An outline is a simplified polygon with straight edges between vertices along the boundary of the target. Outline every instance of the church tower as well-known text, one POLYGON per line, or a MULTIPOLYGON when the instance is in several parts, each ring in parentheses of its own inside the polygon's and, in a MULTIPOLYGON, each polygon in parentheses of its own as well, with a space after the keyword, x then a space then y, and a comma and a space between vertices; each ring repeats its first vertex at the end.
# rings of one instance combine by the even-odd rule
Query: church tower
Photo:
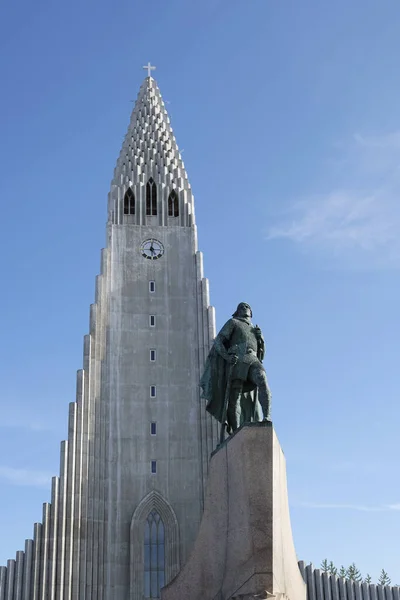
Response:
POLYGON ((175 576, 187 559, 196 537, 202 513, 204 490, 210 453, 216 447, 217 429, 200 398, 199 378, 215 332, 214 311, 209 304, 208 281, 203 277, 202 255, 198 250, 193 195, 160 92, 150 73, 141 86, 115 170, 108 201, 107 246, 102 252, 101 271, 96 281, 96 297, 90 311, 90 329, 84 340, 83 369, 77 373, 77 401, 70 404, 68 440, 62 443, 60 477, 53 477, 51 503, 44 504, 43 521, 34 525, 34 539, 25 541, 25 549, 0 570, 0 600, 140 600, 160 597, 159 589, 175 576))

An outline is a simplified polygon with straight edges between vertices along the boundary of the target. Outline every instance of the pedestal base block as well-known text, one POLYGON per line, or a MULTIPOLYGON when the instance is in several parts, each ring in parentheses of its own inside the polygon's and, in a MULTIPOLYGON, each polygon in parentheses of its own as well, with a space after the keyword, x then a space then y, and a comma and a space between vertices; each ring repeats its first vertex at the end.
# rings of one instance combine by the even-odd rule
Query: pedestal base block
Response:
POLYGON ((279 600, 285 596, 289 600, 306 600, 306 587, 299 570, 292 537, 288 504, 285 459, 271 423, 250 423, 241 428, 212 454, 204 512, 198 536, 192 554, 183 569, 169 585, 162 589, 161 600, 268 600, 274 596, 279 600))

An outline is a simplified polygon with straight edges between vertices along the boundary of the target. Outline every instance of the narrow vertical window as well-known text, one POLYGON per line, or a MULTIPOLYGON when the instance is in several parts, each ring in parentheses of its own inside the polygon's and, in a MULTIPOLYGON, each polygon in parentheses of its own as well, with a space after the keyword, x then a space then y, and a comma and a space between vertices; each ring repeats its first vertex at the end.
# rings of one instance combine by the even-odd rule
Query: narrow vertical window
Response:
POLYGON ((150 360, 151 362, 155 362, 156 360, 156 351, 155 349, 151 349, 150 352, 150 360))
POLYGON ((168 198, 168 216, 177 217, 179 216, 179 199, 177 194, 175 190, 172 190, 168 198))
POLYGON ((127 215, 134 215, 135 213, 135 197, 131 188, 130 189, 129 187, 124 196, 124 214, 127 215))
POLYGON ((151 472, 152 474, 156 474, 157 470, 157 464, 155 460, 152 460, 151 463, 151 472))
POLYGON ((146 215, 151 216, 157 215, 157 190, 156 185, 153 179, 154 178, 150 178, 146 185, 146 215))
POLYGON ((154 385, 150 386, 150 397, 156 397, 156 387, 157 386, 154 385))
POLYGON ((152 293, 156 292, 155 291, 155 281, 150 281, 149 284, 149 291, 152 293))
POLYGON ((156 319, 155 315, 149 315, 149 326, 151 327, 155 327, 156 323, 156 319))
POLYGON ((165 533, 163 521, 157 511, 152 510, 148 516, 145 524, 144 541, 144 595, 145 599, 155 599, 160 598, 160 590, 165 584, 165 533))
POLYGON ((157 423, 153 422, 151 424, 151 435, 156 435, 156 424, 157 423))

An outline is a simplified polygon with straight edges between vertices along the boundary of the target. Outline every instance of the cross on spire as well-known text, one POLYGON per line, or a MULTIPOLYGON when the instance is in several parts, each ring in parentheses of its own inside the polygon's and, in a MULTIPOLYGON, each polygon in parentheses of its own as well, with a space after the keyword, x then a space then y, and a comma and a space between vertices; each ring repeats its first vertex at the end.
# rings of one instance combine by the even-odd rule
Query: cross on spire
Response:
POLYGON ((156 69, 156 67, 151 65, 151 64, 149 61, 148 64, 144 66, 143 65, 143 69, 147 69, 148 73, 148 76, 150 79, 151 75, 151 71, 156 69))

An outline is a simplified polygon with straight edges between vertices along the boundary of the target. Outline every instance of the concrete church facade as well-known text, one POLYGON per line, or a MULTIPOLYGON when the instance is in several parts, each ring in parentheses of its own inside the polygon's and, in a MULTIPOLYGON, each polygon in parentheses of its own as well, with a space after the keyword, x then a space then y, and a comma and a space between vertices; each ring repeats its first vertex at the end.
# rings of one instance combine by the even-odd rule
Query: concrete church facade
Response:
POLYGON ((102 251, 101 271, 96 281, 95 302, 90 309, 90 330, 84 341, 83 369, 77 375, 77 400, 70 405, 68 440, 62 443, 60 477, 53 477, 51 503, 44 505, 42 523, 34 525, 34 539, 26 541, 25 551, 0 569, 0 598, 121 600, 159 597, 159 589, 173 578, 187 558, 195 540, 201 518, 209 458, 217 439, 217 425, 205 411, 205 403, 200 398, 199 379, 215 330, 214 310, 209 304, 208 281, 203 277, 202 255, 198 250, 193 195, 161 95, 154 78, 147 77, 140 89, 114 173, 108 202, 107 247, 102 251))
POLYGON ((150 72, 142 84, 115 169, 108 200, 107 245, 102 252, 100 273, 96 280, 95 303, 91 306, 89 334, 84 337, 83 369, 77 373, 77 398, 69 407, 68 439, 61 444, 60 475, 52 479, 51 502, 43 505, 43 522, 34 524, 34 535, 0 571, 0 600, 142 600, 161 597, 165 600, 215 600, 269 598, 306 600, 400 600, 399 588, 351 583, 297 562, 291 533, 284 458, 273 429, 261 429, 257 423, 238 432, 209 461, 218 439, 218 424, 206 412, 199 388, 200 376, 215 333, 215 315, 209 301, 208 283, 203 274, 202 255, 198 250, 193 195, 161 95, 150 72), (243 471, 235 485, 226 480, 230 453, 243 471), (248 590, 252 577, 264 594, 248 590), (268 463, 261 475, 257 465, 268 463), (255 465, 254 447, 260 455, 255 465))

